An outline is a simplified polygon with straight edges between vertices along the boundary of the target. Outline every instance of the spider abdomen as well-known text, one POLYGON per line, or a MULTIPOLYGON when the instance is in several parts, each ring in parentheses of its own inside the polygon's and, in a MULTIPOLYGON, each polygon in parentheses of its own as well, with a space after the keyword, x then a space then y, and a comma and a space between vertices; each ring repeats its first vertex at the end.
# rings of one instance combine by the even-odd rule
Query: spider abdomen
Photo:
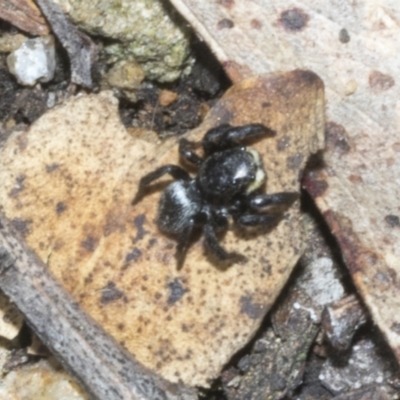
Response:
POLYGON ((157 223, 161 231, 172 234, 178 234, 184 231, 190 221, 196 215, 200 212, 201 206, 199 195, 193 181, 175 181, 168 186, 163 193, 160 199, 158 210, 157 223))

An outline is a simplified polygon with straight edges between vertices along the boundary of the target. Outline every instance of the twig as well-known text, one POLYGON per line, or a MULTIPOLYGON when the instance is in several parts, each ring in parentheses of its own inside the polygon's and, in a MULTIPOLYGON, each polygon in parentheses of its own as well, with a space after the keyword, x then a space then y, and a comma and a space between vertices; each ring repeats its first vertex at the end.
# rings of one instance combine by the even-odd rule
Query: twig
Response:
POLYGON ((69 56, 71 71, 71 81, 76 84, 85 86, 89 88, 92 87, 91 70, 91 41, 87 36, 82 33, 72 24, 68 20, 65 16, 60 6, 49 0, 36 0, 36 2, 45 16, 51 26, 54 33, 60 41, 62 45, 66 50, 69 56))
POLYGON ((59 359, 67 370, 75 376, 94 399, 121 400, 170 400, 196 400, 195 392, 178 384, 172 384, 145 368, 110 337, 92 320, 80 308, 54 279, 43 263, 15 232, 7 219, 0 212, 0 287, 11 299, 25 315, 30 325, 44 343, 59 359))

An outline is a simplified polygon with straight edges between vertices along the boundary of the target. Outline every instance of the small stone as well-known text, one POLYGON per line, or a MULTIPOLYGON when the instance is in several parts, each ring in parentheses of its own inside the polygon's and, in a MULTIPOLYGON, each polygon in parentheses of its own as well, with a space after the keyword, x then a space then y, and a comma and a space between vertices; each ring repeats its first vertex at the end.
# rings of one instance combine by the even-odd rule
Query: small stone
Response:
POLYGON ((109 70, 106 76, 107 81, 110 86, 120 89, 130 90, 134 90, 139 88, 141 83, 144 78, 144 73, 141 67, 137 63, 130 61, 121 61, 116 63, 115 63, 113 67, 109 70))
POLYGON ((27 40, 27 37, 21 34, 16 34, 14 35, 6 33, 7 34, 0 35, 0 53, 2 52, 7 53, 11 52, 19 48, 23 43, 23 42, 27 40))
POLYGON ((132 1, 110 0, 92 0, 88 1, 76 0, 54 0, 63 10, 73 22, 86 32, 110 39, 110 44, 104 45, 104 52, 110 62, 129 60, 134 60, 142 66, 147 79, 162 82, 172 82, 189 71, 194 61, 190 51, 191 31, 181 18, 175 18, 175 13, 170 5, 161 0, 136 0, 132 1))
POLYGON ((14 128, 17 124, 15 120, 15 119, 12 118, 8 120, 4 123, 4 125, 6 129, 10 129, 14 128))
POLYGON ((178 94, 174 92, 167 90, 162 90, 159 95, 159 103, 162 107, 166 107, 172 104, 178 98, 178 94))
POLYGON ((56 63, 55 62, 55 55, 54 38, 51 36, 37 38, 26 40, 19 48, 11 53, 7 58, 7 64, 10 71, 16 78, 19 83, 23 85, 30 86, 34 85, 39 80, 42 82, 49 82, 54 76, 56 63))

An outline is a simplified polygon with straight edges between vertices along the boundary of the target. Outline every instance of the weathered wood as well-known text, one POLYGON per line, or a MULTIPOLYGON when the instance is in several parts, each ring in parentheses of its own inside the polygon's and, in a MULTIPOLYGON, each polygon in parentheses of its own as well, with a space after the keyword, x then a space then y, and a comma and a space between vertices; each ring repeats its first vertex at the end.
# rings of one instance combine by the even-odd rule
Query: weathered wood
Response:
POLYGON ((73 83, 87 87, 92 87, 91 70, 91 58, 92 42, 89 37, 78 31, 78 29, 67 19, 59 5, 49 0, 35 0, 43 13, 50 24, 54 33, 57 37, 67 52, 70 61, 71 73, 71 80, 73 83))
POLYGON ((36 5, 32 0, 0 0, 0 19, 6 20, 14 26, 33 35, 48 35, 50 32, 49 27, 40 11, 36 5))
POLYGON ((85 314, 57 282, 53 278, 43 263, 15 232, 5 217, 0 213, 0 287, 11 299, 25 315, 30 325, 44 343, 59 359, 67 370, 72 373, 93 398, 112 400, 143 400, 174 399, 190 400, 196 398, 194 391, 177 384, 171 384, 143 367, 128 353, 124 350, 85 314))

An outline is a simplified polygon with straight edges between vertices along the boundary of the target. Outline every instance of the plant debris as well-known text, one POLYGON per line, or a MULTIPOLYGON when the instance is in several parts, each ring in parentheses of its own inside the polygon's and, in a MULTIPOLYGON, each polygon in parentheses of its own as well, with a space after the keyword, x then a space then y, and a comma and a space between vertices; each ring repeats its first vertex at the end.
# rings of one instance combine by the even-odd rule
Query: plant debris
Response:
MULTIPOLYGON (((13 135, 1 152, 0 178, 5 188, 1 195, 1 205, 8 218, 13 221, 27 242, 48 265, 50 270, 87 312, 108 332, 136 356, 139 361, 173 382, 182 381, 188 385, 208 385, 234 353, 246 344, 257 329, 289 276, 303 249, 303 225, 297 201, 278 226, 266 234, 228 231, 222 242, 228 248, 234 248, 248 259, 243 264, 223 265, 208 257, 199 241, 190 246, 183 270, 177 271, 174 255, 176 241, 159 233, 154 221, 160 191, 156 191, 132 208, 131 204, 139 179, 147 172, 164 163, 178 163, 177 138, 167 140, 162 147, 130 137, 119 121, 116 102, 108 93, 73 98, 43 116, 27 131, 13 135)), ((322 83, 313 73, 301 71, 248 80, 231 88, 212 109, 201 126, 185 136, 191 140, 199 140, 210 127, 222 123, 242 124, 260 122, 274 130, 276 135, 253 144, 263 157, 268 177, 267 190, 271 193, 279 191, 298 191, 301 171, 309 155, 323 147, 324 100, 322 83), (283 140, 287 144, 277 152, 283 140)))
POLYGON ((171 0, 175 6, 211 48, 232 80, 236 82, 251 76, 278 70, 289 70, 300 67, 312 70, 320 76, 326 86, 327 104, 327 148, 324 154, 324 167, 310 174, 305 181, 305 186, 314 198, 340 245, 353 280, 375 322, 381 329, 400 362, 400 300, 399 294, 400 256, 400 223, 398 204, 399 192, 398 178, 400 167, 398 131, 400 122, 398 115, 400 88, 396 81, 400 66, 399 9, 373 0, 360 3, 316 2, 305 2, 294 5, 276 0, 265 2, 230 1, 200 2, 193 0, 171 0))

